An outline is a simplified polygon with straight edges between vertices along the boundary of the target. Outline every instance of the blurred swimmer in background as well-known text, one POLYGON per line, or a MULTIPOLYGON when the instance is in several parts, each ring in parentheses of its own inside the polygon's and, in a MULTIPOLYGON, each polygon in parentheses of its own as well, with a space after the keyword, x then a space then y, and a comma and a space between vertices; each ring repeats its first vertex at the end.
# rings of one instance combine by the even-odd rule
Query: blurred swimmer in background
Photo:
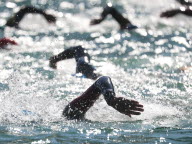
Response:
POLYGON ((72 120, 81 120, 85 119, 85 115, 88 110, 92 107, 101 94, 103 95, 105 100, 108 105, 112 107, 116 110, 123 114, 128 115, 130 118, 132 114, 133 115, 139 115, 144 111, 143 106, 138 102, 134 100, 129 100, 125 98, 121 97, 116 97, 116 94, 115 94, 113 85, 110 77, 104 76, 102 76, 98 78, 94 84, 89 87, 83 94, 70 102, 64 109, 63 114, 65 118, 72 120))
POLYGON ((168 10, 164 12, 163 11, 160 15, 160 17, 164 17, 168 18, 173 17, 179 14, 182 14, 188 16, 192 16, 192 2, 190 2, 187 0, 177 0, 177 2, 178 2, 183 5, 183 6, 177 9, 168 10))
POLYGON ((104 20, 106 19, 107 15, 109 15, 109 14, 117 21, 119 25, 121 30, 132 30, 138 28, 138 27, 132 24, 130 20, 124 17, 123 16, 118 10, 111 6, 113 5, 110 3, 103 9, 103 13, 102 11, 100 18, 96 19, 92 19, 90 23, 90 25, 95 25, 100 23, 104 20))
POLYGON ((56 17, 50 14, 48 14, 43 10, 36 8, 32 6, 25 6, 20 9, 20 10, 7 20, 6 26, 12 27, 19 28, 19 24, 20 22, 26 14, 31 13, 35 14, 39 14, 43 16, 44 16, 44 17, 47 21, 47 22, 51 23, 55 23, 56 21, 56 17))
POLYGON ((15 43, 15 41, 8 38, 1 38, 0 41, 0 49, 4 49, 6 45, 7 46, 9 44, 14 45, 18 45, 16 41, 15 43))

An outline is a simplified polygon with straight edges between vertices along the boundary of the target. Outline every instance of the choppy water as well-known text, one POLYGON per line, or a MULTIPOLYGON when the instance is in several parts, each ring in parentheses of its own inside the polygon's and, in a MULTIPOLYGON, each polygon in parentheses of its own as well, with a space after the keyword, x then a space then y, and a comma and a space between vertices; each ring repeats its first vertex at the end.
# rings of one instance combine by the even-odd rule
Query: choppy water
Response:
POLYGON ((20 25, 23 29, 19 30, 5 27, 5 30, 0 32, 0 36, 11 37, 19 43, 19 46, 8 46, 9 50, 0 50, 0 143, 60 143, 77 144, 88 143, 92 144, 133 143, 139 144, 148 143, 165 143, 188 144, 192 143, 192 71, 180 72, 178 68, 191 65, 192 57, 192 37, 191 22, 192 18, 180 16, 170 19, 165 19, 159 18, 160 12, 167 9, 181 6, 171 0, 144 0, 140 1, 136 0, 125 1, 125 0, 112 1, 113 5, 119 9, 127 17, 140 27, 138 30, 130 32, 119 32, 117 23, 109 17, 108 19, 101 24, 93 27, 89 26, 90 19, 99 15, 104 5, 110 1, 92 0, 73 0, 63 1, 59 0, 55 1, 49 0, 10 0, 9 2, 5 0, 0 0, 0 26, 4 25, 5 21, 19 6, 31 4, 44 9, 57 16, 57 21, 56 25, 49 25, 40 15, 27 15, 23 20, 20 25), (92 80, 76 78, 71 75, 75 73, 75 63, 72 59, 59 63, 59 70, 54 70, 48 67, 48 60, 52 55, 57 54, 67 48, 76 45, 82 45, 89 50, 92 59, 91 63, 96 66, 99 72, 112 78, 117 96, 123 96, 131 99, 135 99, 143 104, 145 110, 142 115, 131 118, 121 114, 109 107, 103 99, 102 96, 88 112, 86 118, 90 120, 85 122, 67 121, 62 116, 62 111, 66 104, 86 90, 93 82, 92 80))

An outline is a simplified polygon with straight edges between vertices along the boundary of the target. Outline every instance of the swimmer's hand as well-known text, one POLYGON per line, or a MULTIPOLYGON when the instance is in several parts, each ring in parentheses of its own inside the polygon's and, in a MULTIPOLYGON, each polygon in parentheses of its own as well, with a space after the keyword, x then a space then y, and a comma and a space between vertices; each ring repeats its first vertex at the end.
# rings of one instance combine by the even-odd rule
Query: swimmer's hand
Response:
POLYGON ((8 38, 3 38, 1 39, 0 40, 0 47, 3 47, 9 44, 16 45, 18 45, 16 41, 15 43, 15 41, 8 38))
POLYGON ((46 14, 44 15, 46 20, 47 20, 47 22, 51 23, 55 23, 56 21, 56 17, 50 14, 46 14))
POLYGON ((100 23, 104 20, 102 19, 93 19, 92 21, 91 19, 90 25, 95 25, 100 23))
POLYGON ((173 10, 169 10, 161 13, 160 16, 161 17, 166 17, 167 18, 172 17, 180 13, 180 10, 179 9, 175 9, 173 10))
POLYGON ((143 106, 144 105, 139 104, 139 102, 133 100, 129 100, 122 97, 113 97, 108 104, 121 113, 122 113, 129 116, 130 118, 132 114, 133 115, 140 115, 142 111, 143 112, 144 111, 143 106))
POLYGON ((124 27, 121 26, 120 30, 121 28, 121 30, 125 29, 129 30, 133 30, 139 28, 135 25, 131 24, 128 24, 124 27))
POLYGON ((19 28, 18 24, 19 26, 19 22, 16 22, 16 16, 12 16, 14 17, 9 18, 6 23, 6 26, 12 27, 19 28))
POLYGON ((57 68, 56 62, 54 62, 54 59, 50 58, 49 62, 49 66, 54 69, 58 69, 57 68))

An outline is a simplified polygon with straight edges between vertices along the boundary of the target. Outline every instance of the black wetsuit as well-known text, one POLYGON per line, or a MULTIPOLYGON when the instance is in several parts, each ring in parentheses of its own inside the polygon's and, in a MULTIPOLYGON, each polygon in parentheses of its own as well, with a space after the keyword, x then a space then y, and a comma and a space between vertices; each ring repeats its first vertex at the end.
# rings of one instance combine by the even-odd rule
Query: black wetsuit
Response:
POLYGON ((85 77, 96 80, 100 75, 101 74, 97 74, 93 71, 95 71, 95 68, 89 63, 90 61, 90 56, 84 48, 81 47, 83 46, 75 46, 77 47, 72 47, 63 51, 63 52, 57 55, 50 58, 50 67, 55 68, 56 68, 56 63, 62 60, 71 59, 71 58, 75 58, 77 66, 76 64, 76 73, 82 73, 85 77))
POLYGON ((85 91, 82 95, 75 99, 66 106, 63 112, 64 117, 65 117, 72 120, 75 119, 80 120, 84 119, 84 117, 87 111, 92 107, 95 102, 99 97, 102 93, 104 96, 105 101, 106 99, 107 104, 115 109, 121 113, 127 115, 131 117, 131 115, 140 115, 140 112, 144 111, 143 109, 143 105, 139 104, 137 101, 131 100, 126 99, 122 97, 116 97, 116 94, 115 94, 113 85, 110 77, 105 76, 101 76, 98 80, 85 91))
POLYGON ((45 11, 31 6, 28 6, 21 8, 15 15, 7 20, 6 26, 18 28, 20 27, 18 26, 20 21, 22 20, 25 14, 29 13, 33 13, 40 14, 44 16, 48 22, 55 22, 56 20, 57 19, 53 16, 45 13, 45 11))
POLYGON ((110 106, 110 99, 115 96, 113 85, 110 78, 105 76, 104 76, 102 77, 101 77, 91 86, 79 97, 75 99, 66 106, 63 112, 63 115, 68 119, 84 119, 84 115, 99 97, 102 93, 103 94, 106 101, 110 106))
POLYGON ((176 9, 173 9, 165 11, 160 14, 161 17, 167 17, 167 18, 175 16, 178 14, 183 14, 187 16, 192 16, 192 7, 191 9, 192 3, 186 0, 176 0, 181 4, 185 6, 185 7, 180 8, 176 9))
POLYGON ((127 29, 129 30, 137 28, 137 26, 133 25, 130 20, 124 17, 123 16, 120 12, 116 11, 118 10, 113 7, 107 6, 103 9, 103 11, 99 19, 93 19, 91 22, 92 25, 101 23, 107 16, 108 15, 110 14, 118 23, 120 26, 121 31, 123 29, 127 29))

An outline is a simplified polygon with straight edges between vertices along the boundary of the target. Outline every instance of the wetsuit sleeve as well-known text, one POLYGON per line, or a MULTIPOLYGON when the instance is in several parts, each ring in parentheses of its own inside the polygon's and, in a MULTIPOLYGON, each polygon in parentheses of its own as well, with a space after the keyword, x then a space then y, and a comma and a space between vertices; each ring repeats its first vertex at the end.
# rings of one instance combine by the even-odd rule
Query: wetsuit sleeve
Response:
POLYGON ((99 97, 101 94, 100 88, 99 90, 94 84, 88 88, 82 95, 75 99, 66 106, 63 112, 64 117, 66 117, 68 119, 76 119, 81 120, 79 119, 84 119, 85 114, 90 108, 91 107, 92 107, 95 102, 99 97))
POLYGON ((112 106, 113 108, 122 113, 131 117, 131 115, 139 115, 143 110, 143 106, 136 101, 130 100, 120 97, 115 97, 114 87, 110 78, 106 76, 102 76, 90 87, 85 91, 82 95, 75 99, 66 106, 63 112, 63 115, 68 119, 83 119, 85 114, 89 109, 95 102, 99 97, 102 93, 108 105, 112 106))
POLYGON ((50 67, 55 68, 56 68, 56 63, 62 60, 64 60, 74 58, 75 58, 77 63, 78 59, 79 58, 85 56, 87 56, 90 61, 90 57, 86 50, 83 48, 81 47, 83 46, 74 46, 76 47, 72 47, 70 48, 65 50, 59 54, 54 56, 49 59, 50 65, 50 67))
POLYGON ((124 16, 113 7, 111 7, 107 6, 107 8, 106 6, 101 14, 101 17, 99 19, 95 19, 91 20, 91 25, 93 25, 101 23, 109 14, 112 15, 113 18, 117 21, 121 28, 121 29, 125 29, 123 28, 127 27, 128 24, 132 24, 131 23, 128 19, 123 17, 124 16))
POLYGON ((17 28, 19 24, 19 23, 23 18, 26 14, 31 13, 35 13, 43 15, 48 22, 55 22, 56 20, 57 19, 53 16, 45 13, 46 12, 42 10, 31 6, 26 6, 28 7, 24 7, 19 10, 14 16, 7 20, 7 21, 6 25, 11 27, 15 27, 17 28))
POLYGON ((178 14, 183 14, 188 16, 192 16, 192 10, 188 8, 187 8, 184 10, 178 9, 168 10, 164 12, 162 12, 160 16, 163 17, 168 17, 166 18, 172 17, 178 14))
POLYGON ((174 9, 172 10, 168 10, 164 12, 163 11, 160 15, 160 17, 168 17, 166 18, 172 17, 180 13, 180 9, 174 9))

